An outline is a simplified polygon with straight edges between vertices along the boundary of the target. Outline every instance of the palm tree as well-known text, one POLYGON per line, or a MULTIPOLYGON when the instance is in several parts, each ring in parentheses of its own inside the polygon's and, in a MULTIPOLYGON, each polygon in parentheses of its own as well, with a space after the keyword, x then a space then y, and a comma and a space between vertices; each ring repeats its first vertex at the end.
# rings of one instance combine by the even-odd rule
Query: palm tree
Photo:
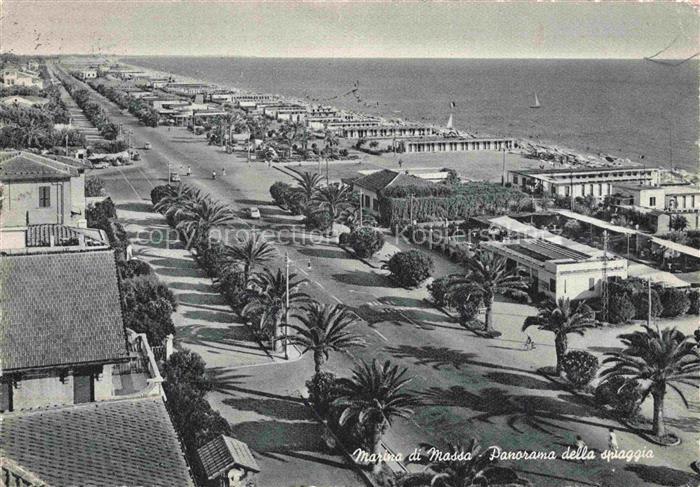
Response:
POLYGON ((217 227, 228 226, 236 220, 236 216, 233 210, 229 205, 219 202, 214 201, 207 197, 204 197, 186 206, 178 213, 179 221, 176 228, 183 231, 188 237, 188 248, 190 248, 204 239, 208 239, 211 229, 217 227))
POLYGON ((540 307, 538 315, 526 318, 522 328, 524 332, 529 326, 537 326, 540 330, 552 332, 555 336, 556 364, 556 373, 561 376, 564 356, 567 350, 567 334, 574 333, 583 336, 586 329, 598 326, 591 308, 583 300, 574 307, 568 298, 560 298, 557 303, 549 299, 540 307))
POLYGON ((678 388, 677 383, 696 388, 700 375, 700 354, 691 339, 675 328, 667 328, 660 332, 644 324, 642 331, 618 335, 626 349, 618 352, 608 352, 603 364, 613 364, 608 368, 602 371, 601 376, 610 379, 614 377, 622 377, 626 380, 635 380, 648 385, 642 396, 642 402, 651 393, 653 400, 653 419, 652 434, 661 437, 666 436, 664 417, 664 399, 668 387, 674 390, 688 408, 688 403, 682 391, 678 388))
POLYGON ((359 318, 342 305, 329 305, 312 302, 301 308, 300 313, 292 316, 300 321, 301 325, 291 324, 287 326, 296 333, 282 337, 290 343, 302 347, 302 354, 312 351, 314 360, 316 374, 320 373, 323 365, 328 358, 331 351, 340 352, 352 346, 364 346, 364 341, 360 336, 347 331, 348 327, 359 322, 359 318))
MULTIPOLYGON (((517 271, 507 269, 507 260, 490 252, 481 250, 465 261, 467 268, 466 275, 450 284, 450 292, 455 293, 460 290, 466 290, 470 293, 481 295, 486 308, 485 329, 488 333, 493 331, 493 306, 495 295, 507 292, 515 296, 522 296, 526 295, 527 284, 517 271)), ((466 296, 468 293, 459 293, 466 296)))
POLYGON ((338 217, 343 206, 347 205, 350 201, 351 193, 350 186, 336 183, 320 188, 313 197, 312 199, 328 210, 331 226, 331 235, 333 232, 333 226, 334 222, 338 217))
POLYGON ((423 451, 439 450, 445 453, 445 459, 439 458, 433 461, 427 460, 426 465, 426 471, 409 474, 398 485, 422 485, 434 487, 466 487, 480 485, 486 486, 513 485, 530 485, 529 481, 519 478, 517 474, 513 469, 496 466, 497 458, 491 458, 496 447, 490 447, 483 450, 476 439, 472 439, 467 445, 457 444, 448 444, 447 449, 439 449, 427 444, 420 445, 423 451))
POLYGON ((245 239, 239 241, 237 245, 227 246, 225 252, 225 256, 231 261, 238 261, 242 263, 244 275, 245 283, 249 283, 252 273, 257 266, 272 259, 275 253, 275 248, 259 233, 247 233, 245 239))
MULTIPOLYGON (((350 206, 347 206, 342 209, 337 219, 338 223, 345 225, 352 231, 360 226, 360 211, 359 206, 354 205, 350 206)), ((363 206, 362 211, 362 222, 363 226, 376 226, 377 222, 375 218, 369 209, 363 206)))
MULTIPOLYGON (((272 335, 275 349, 281 341, 278 338, 280 325, 284 317, 287 298, 287 281, 282 269, 278 268, 274 274, 268 268, 253 277, 253 283, 259 292, 241 311, 244 316, 254 316, 261 315, 261 325, 266 326, 272 325, 272 335)), ((308 295, 298 290, 307 280, 295 280, 297 274, 289 274, 289 300, 290 310, 306 302, 310 299, 308 295)))
POLYGON ((201 191, 191 186, 181 184, 176 187, 168 186, 170 192, 158 201, 154 207, 156 211, 163 214, 170 221, 177 222, 180 213, 196 204, 200 200, 207 198, 201 191))
MULTIPOLYGON (((413 414, 411 407, 417 405, 418 401, 413 394, 401 390, 413 379, 405 377, 407 369, 400 369, 387 361, 383 365, 378 365, 376 359, 370 364, 362 360, 353 370, 352 378, 343 378, 338 380, 338 397, 333 404, 341 409, 339 423, 342 427, 352 420, 355 426, 361 428, 369 433, 368 441, 372 453, 379 454, 381 438, 391 425, 393 419, 397 417, 408 418, 413 414)), ((381 468, 378 462, 374 468, 381 468)))
POLYGON ((326 130, 324 137, 324 147, 323 151, 325 156, 332 158, 335 154, 336 149, 338 145, 338 140, 337 136, 334 132, 330 130, 326 130))
POLYGON ((317 173, 312 173, 306 172, 301 173, 294 171, 293 176, 298 186, 294 188, 295 195, 299 200, 305 204, 311 201, 318 191, 321 185, 322 177, 317 173))

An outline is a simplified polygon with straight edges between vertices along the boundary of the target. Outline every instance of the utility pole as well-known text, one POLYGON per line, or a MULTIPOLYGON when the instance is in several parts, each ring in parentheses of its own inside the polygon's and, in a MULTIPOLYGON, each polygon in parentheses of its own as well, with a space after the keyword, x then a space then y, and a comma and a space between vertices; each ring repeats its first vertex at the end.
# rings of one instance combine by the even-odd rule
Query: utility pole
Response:
POLYGON ((573 173, 573 168, 570 168, 570 182, 571 180, 570 189, 570 207, 571 211, 574 211, 574 194, 573 173))
POLYGON ((648 285, 648 315, 647 324, 650 328, 652 324, 652 304, 651 283, 651 279, 650 277, 647 281, 648 285))
POLYGON ((290 302, 289 301, 289 274, 290 260, 287 252, 285 252, 285 302, 284 325, 284 338, 283 342, 284 356, 285 360, 288 360, 288 342, 287 338, 289 313, 290 302))
POLYGON ((410 225, 413 226, 414 217, 413 216, 414 211, 413 210, 413 202, 414 198, 412 194, 410 197, 410 225))
POLYGON ((361 188, 360 190, 359 203, 359 227, 361 228, 363 224, 363 220, 362 222, 363 217, 362 212, 363 214, 363 192, 361 188))
POLYGON ((608 316, 608 301, 609 299, 607 267, 608 253, 607 255, 608 245, 608 234, 607 230, 604 230, 603 235, 603 257, 602 274, 601 289, 602 311, 602 321, 607 322, 608 316))
POLYGON ((506 152, 504 147, 502 150, 502 186, 505 186, 506 180, 506 160, 505 156, 506 152))
POLYGON ((328 186, 329 184, 329 160, 330 159, 326 158, 326 182, 328 186))

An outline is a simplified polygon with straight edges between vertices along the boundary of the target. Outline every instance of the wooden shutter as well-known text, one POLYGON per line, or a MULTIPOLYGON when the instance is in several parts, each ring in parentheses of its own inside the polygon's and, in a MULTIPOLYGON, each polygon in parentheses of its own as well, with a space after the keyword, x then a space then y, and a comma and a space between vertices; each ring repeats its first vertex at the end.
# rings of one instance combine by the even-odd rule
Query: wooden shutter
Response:
POLYGON ((90 402, 94 402, 94 383, 92 374, 86 374, 84 375, 74 375, 73 379, 74 389, 74 404, 90 402))

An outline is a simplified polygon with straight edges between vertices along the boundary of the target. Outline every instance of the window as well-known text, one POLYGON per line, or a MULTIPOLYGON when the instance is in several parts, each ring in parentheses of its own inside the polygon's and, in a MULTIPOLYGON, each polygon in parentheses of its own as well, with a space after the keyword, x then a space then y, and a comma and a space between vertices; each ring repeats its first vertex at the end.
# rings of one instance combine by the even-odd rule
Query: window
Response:
POLYGON ((650 197, 649 200, 649 206, 651 207, 655 207, 656 205, 656 197, 650 197))
POLYGON ((601 196, 603 195, 602 183, 598 183, 598 195, 601 196))
POLYGON ((39 189, 39 208, 46 208, 51 206, 50 199, 50 186, 40 186, 39 189))
POLYGON ((518 184, 518 176, 514 175, 513 178, 513 184, 516 185, 518 184))
POLYGON ((556 292, 556 280, 554 279, 550 279, 549 287, 551 292, 556 292))
POLYGON ((373 199, 372 202, 372 209, 375 211, 379 211, 379 203, 377 199, 373 199))
POLYGON ((591 277, 590 279, 589 277, 589 291, 594 291, 595 289, 595 278, 591 277))

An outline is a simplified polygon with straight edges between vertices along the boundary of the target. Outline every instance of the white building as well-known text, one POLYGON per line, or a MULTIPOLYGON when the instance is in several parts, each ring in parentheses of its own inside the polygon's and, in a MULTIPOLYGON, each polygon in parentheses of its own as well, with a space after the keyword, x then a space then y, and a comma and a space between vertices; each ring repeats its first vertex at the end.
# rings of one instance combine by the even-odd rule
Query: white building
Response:
POLYGON ((599 199, 613 194, 613 185, 634 183, 633 184, 650 186, 659 184, 659 168, 648 168, 636 166, 630 167, 594 167, 575 168, 514 170, 508 171, 507 180, 514 186, 518 186, 527 192, 536 191, 539 187, 544 194, 556 195, 564 197, 583 197, 591 195, 599 199))

